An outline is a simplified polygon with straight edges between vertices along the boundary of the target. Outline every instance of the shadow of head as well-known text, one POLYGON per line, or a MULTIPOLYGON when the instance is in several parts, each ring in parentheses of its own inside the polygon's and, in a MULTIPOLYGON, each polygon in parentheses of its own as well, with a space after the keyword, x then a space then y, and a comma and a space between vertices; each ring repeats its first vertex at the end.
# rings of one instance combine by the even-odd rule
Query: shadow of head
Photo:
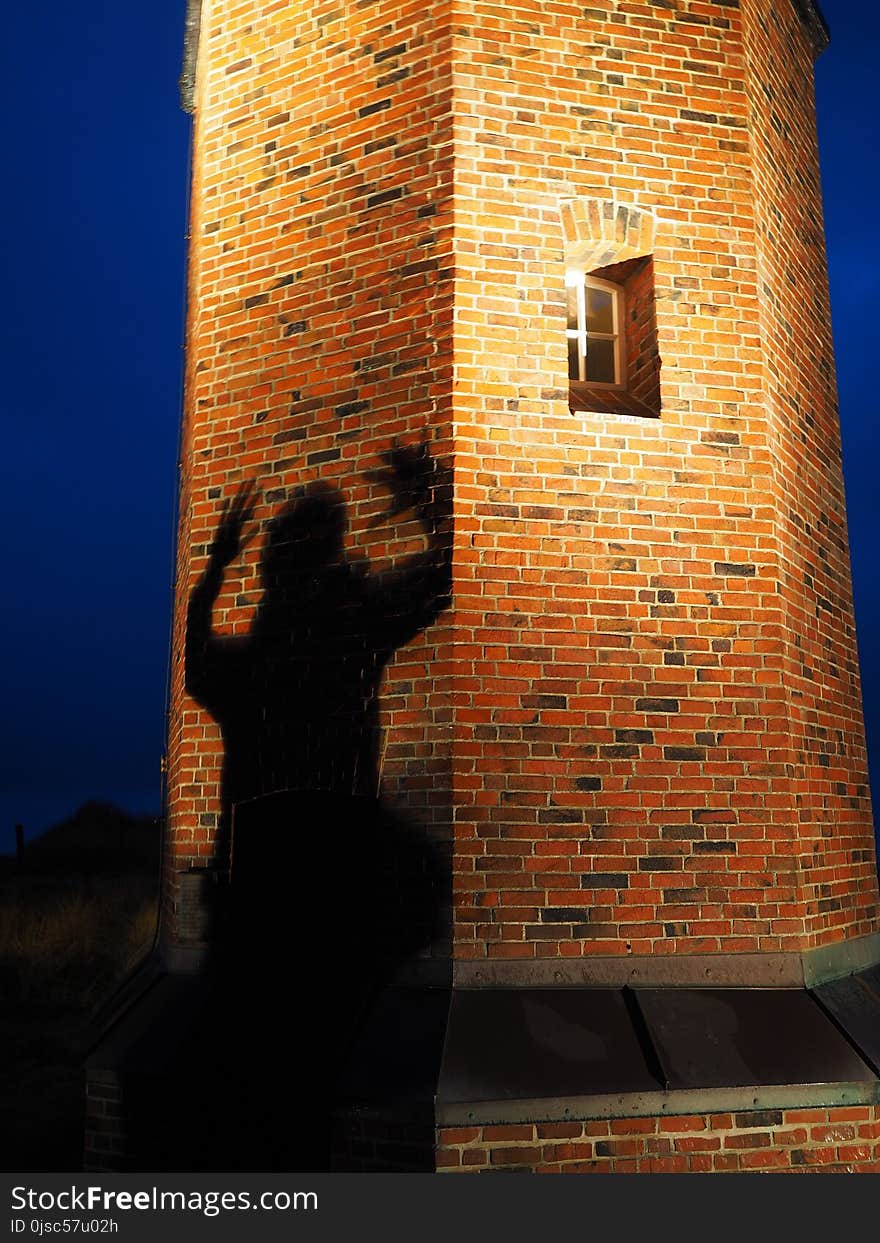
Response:
POLYGON ((341 494, 328 485, 319 482, 306 486, 284 504, 269 525, 261 563, 261 578, 268 589, 293 583, 304 577, 310 577, 344 561, 343 542, 347 524, 345 506, 341 494))

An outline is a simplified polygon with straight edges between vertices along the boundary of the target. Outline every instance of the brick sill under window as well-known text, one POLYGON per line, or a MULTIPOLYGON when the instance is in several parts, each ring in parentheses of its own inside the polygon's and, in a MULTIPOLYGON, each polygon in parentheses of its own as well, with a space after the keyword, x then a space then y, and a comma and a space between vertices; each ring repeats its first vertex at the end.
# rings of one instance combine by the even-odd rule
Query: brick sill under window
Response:
POLYGON ((569 391, 569 407, 572 412, 605 413, 650 418, 659 418, 659 412, 644 402, 623 390, 596 388, 580 382, 570 382, 569 391))

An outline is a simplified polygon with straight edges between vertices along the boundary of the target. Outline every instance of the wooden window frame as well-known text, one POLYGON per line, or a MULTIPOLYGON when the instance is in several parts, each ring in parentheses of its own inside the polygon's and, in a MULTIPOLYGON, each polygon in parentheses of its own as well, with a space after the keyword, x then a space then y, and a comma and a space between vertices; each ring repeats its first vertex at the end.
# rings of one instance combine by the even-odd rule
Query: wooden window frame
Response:
POLYGON ((566 327, 567 341, 576 340, 578 349, 579 377, 569 376, 570 383, 619 392, 626 391, 625 295, 623 286, 591 275, 582 269, 571 267, 566 270, 565 286, 577 290, 577 328, 566 327), (612 333, 589 333, 586 326, 586 292, 590 287, 611 293, 612 315, 612 333), (614 342, 614 382, 591 379, 587 374, 588 345, 590 338, 597 340, 609 340, 614 342))

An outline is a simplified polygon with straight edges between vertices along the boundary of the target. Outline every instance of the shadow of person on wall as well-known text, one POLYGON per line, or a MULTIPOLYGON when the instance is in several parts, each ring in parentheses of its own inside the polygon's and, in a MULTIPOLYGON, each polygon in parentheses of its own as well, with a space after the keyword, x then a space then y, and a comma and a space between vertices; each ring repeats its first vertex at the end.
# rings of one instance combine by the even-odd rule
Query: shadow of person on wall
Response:
POLYGON ((378 692, 385 667, 395 651, 432 623, 448 603, 451 587, 451 479, 426 445, 391 449, 378 476, 393 494, 392 515, 413 509, 425 530, 425 549, 382 574, 345 554, 346 509, 339 493, 321 482, 302 488, 268 524, 260 568, 263 594, 249 633, 222 637, 213 630, 212 615, 226 571, 248 542, 255 504, 255 485, 246 483, 224 507, 210 550, 208 565, 190 598, 186 639, 186 689, 219 723, 223 738, 222 814, 214 862, 228 880, 214 935, 212 1020, 218 1051, 246 1107, 228 1110, 224 1152, 228 1168, 328 1168, 333 1084, 367 1001, 379 980, 432 941, 447 886, 446 867, 426 837, 380 802, 378 692))

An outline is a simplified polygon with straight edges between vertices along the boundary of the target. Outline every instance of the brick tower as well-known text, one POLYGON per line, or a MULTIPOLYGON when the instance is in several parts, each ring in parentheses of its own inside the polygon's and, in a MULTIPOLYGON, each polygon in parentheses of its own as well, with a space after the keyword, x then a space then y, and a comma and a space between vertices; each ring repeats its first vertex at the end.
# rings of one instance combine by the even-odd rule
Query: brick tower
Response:
MULTIPOLYGON (((853 618, 814 119, 813 61, 828 37, 813 0, 698 0, 492 5, 473 0, 203 0, 190 3, 187 87, 195 120, 186 401, 183 441, 163 926, 165 971, 194 970, 210 941, 211 889, 228 868, 223 723, 191 689, 193 595, 213 572, 208 609, 215 638, 248 641, 265 587, 264 553, 279 507, 323 487, 345 511, 340 559, 377 582, 418 563, 451 580, 431 589, 431 606, 381 657, 382 682, 363 691, 374 743, 369 774, 382 799, 441 859, 432 937, 393 965, 398 997, 367 1028, 426 1014, 451 961, 451 1002, 436 1006, 446 1050, 428 1096, 437 1169, 716 1170, 811 1166, 878 1168, 878 897, 853 618), (452 526, 425 518, 440 481, 451 484, 452 526), (240 539, 216 565, 223 503, 240 539)), ((342 1130, 348 1163, 370 1168, 405 1152, 408 1120, 376 1098, 366 1053, 367 1071, 342 1130)), ((360 935, 336 889, 346 861, 315 871, 324 923, 342 960, 360 935)), ((318 765, 288 781, 276 774, 248 793, 334 784, 318 765)), ((280 867, 276 837, 262 868, 280 867)), ((322 831, 316 814, 299 840, 322 831)))

